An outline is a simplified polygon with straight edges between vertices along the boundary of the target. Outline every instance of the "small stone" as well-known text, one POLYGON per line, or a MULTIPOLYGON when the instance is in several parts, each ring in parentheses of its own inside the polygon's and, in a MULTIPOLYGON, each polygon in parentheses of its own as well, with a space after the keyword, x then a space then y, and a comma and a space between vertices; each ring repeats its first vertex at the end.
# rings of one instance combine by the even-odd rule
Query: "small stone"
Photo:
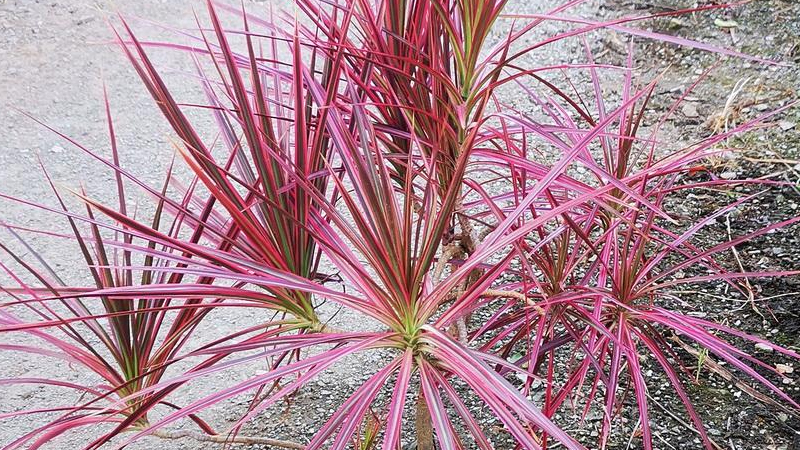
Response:
POLYGON ((50 152, 55 153, 63 153, 65 149, 58 144, 55 144, 55 145, 51 147, 50 152))
POLYGON ((737 177, 737 173, 735 172, 727 171, 720 174, 720 177, 727 180, 735 179, 737 177))
POLYGON ((716 26, 722 28, 735 28, 739 26, 738 22, 734 20, 730 20, 720 19, 719 18, 714 20, 715 27, 716 26))
POLYGON ((755 346, 755 348, 766 352, 771 352, 773 351, 773 347, 769 345, 762 343, 756 343, 755 346))
POLYGON ((781 374, 789 374, 793 373, 794 370, 792 366, 784 364, 779 363, 775 365, 776 370, 781 374))
POLYGON ((680 19, 676 18, 671 18, 669 22, 669 28, 674 29, 680 28, 686 25, 680 19))
POLYGON ((697 110, 697 106, 691 103, 687 103, 682 107, 681 111, 685 117, 690 118, 695 118, 699 117, 699 113, 697 110))
POLYGON ((786 120, 778 121, 778 125, 782 131, 787 131, 791 129, 795 128, 796 124, 795 122, 786 120))

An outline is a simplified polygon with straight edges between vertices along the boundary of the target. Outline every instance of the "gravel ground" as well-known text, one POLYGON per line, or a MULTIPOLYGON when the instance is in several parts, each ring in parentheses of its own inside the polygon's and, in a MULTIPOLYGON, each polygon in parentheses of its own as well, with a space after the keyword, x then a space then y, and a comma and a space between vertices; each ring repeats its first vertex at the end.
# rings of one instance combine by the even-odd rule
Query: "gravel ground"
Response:
MULTIPOLYGON (((157 0, 75 1, 0 0, 0 123, 4 126, 0 147, 0 192, 52 205, 54 200, 38 166, 37 154, 61 187, 77 188, 83 180, 89 193, 102 201, 114 201, 112 174, 52 133, 25 118, 15 108, 23 109, 91 149, 108 150, 107 133, 102 104, 103 81, 107 84, 121 150, 122 165, 151 185, 158 185, 171 158, 170 130, 127 61, 109 42, 112 35, 105 21, 106 11, 117 9, 127 16, 169 21, 171 27, 195 27, 192 8, 203 12, 202 2, 157 0)), ((666 131, 674 142, 689 142, 709 133, 737 81, 749 78, 740 95, 733 99, 737 121, 795 97, 800 78, 796 67, 775 68, 738 60, 725 62, 696 93, 666 131)), ((790 61, 798 56, 798 4, 766 0, 723 14, 716 12, 692 15, 676 23, 664 19, 653 24, 660 30, 790 61), (733 32, 714 26, 715 18, 739 22, 733 32)), ((716 378, 694 392, 719 441, 738 449, 800 450, 799 421, 751 401, 736 388, 716 378)), ((309 435, 365 376, 360 368, 386 357, 377 353, 344 362, 299 393, 293 402, 301 408, 278 407, 251 423, 249 433, 300 440, 309 435)), ((794 112, 778 118, 784 123, 735 142, 746 151, 721 162, 711 170, 750 176, 772 175, 798 181, 800 167, 754 160, 795 160, 800 156, 796 124, 799 118, 794 112)), ((644 81, 667 69, 653 106, 663 111, 692 78, 717 59, 708 54, 637 42, 637 62, 644 81)), ((702 308, 717 320, 738 321, 746 331, 771 335, 784 345, 799 346, 798 296, 784 296, 766 304, 775 315, 764 319, 748 309, 732 311, 740 305, 696 296, 686 300, 696 308, 702 308)), ((38 376, 87 383, 94 381, 68 365, 19 353, 1 352, 0 378, 38 376)), ((774 268, 796 268, 800 246, 794 237, 785 233, 742 249, 744 263, 774 268)), ((70 402, 62 391, 35 386, 16 386, 0 391, 0 414, 28 407, 48 407, 70 402)), ((740 232, 747 223, 797 214, 798 193, 788 187, 746 211, 733 227, 740 232)), ((168 81, 176 96, 184 101, 203 100, 194 83, 180 82, 193 68, 186 59, 169 52, 154 51, 155 64, 169 74, 168 81)), ((79 281, 81 262, 75 247, 35 237, 32 241, 68 280, 79 281)), ((21 226, 66 231, 65 223, 5 200, 0 205, 0 218, 21 226)), ((664 448, 700 448, 700 442, 667 415, 656 413, 664 448)), ((209 336, 227 333, 264 319, 253 312, 247 314, 219 311, 206 321, 209 336)), ((179 393, 187 399, 254 374, 264 367, 251 366, 203 380, 179 393)), ((641 13, 641 2, 596 2, 585 3, 577 12, 587 18, 641 13)), ((575 42, 547 47, 528 57, 536 64, 581 60, 581 46, 575 42)), ((246 396, 203 413, 205 420, 223 429, 246 407, 246 396)), ((621 63, 619 37, 601 32, 592 43, 602 62, 621 63)), ((0 444, 8 443, 32 427, 36 419, 0 420, 0 444)), ((199 449, 219 447, 186 440, 168 442, 144 439, 129 448, 199 449)), ((764 296, 800 291, 797 279, 760 283, 764 296)), ((700 198, 675 205, 691 217, 709 211, 715 200, 700 198)), ((172 39, 174 34, 133 18, 134 29, 148 38, 172 39)), ((549 0, 511 0, 511 12, 542 12, 549 0)), ((345 313, 338 314, 330 307, 335 326, 355 330, 370 326, 345 313)), ((71 434, 45 447, 50 449, 79 448, 86 436, 71 434)), ((654 379, 654 394, 667 409, 681 410, 667 397, 654 379)), ((30 343, 26 337, 0 335, 0 343, 30 343)), ((646 6, 647 11, 690 5, 673 2, 646 6)), ((590 437, 600 417, 591 417, 583 432, 590 437)), ((522 109, 526 106, 512 92, 504 98, 522 109)), ((790 395, 800 398, 797 384, 789 380, 790 395)), ((711 231, 709 239, 717 238, 724 228, 711 231)), ((605 87, 613 97, 616 86, 611 82, 605 87)), ((615 444, 626 449, 627 441, 615 444)))

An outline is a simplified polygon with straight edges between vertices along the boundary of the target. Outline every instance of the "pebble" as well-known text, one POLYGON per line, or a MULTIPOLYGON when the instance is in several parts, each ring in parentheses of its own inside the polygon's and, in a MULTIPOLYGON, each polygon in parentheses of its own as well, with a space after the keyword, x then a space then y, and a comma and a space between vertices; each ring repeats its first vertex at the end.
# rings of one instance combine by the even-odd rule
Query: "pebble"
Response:
POLYGON ((688 118, 695 118, 699 117, 699 113, 697 110, 697 106, 691 103, 685 103, 681 110, 684 116, 688 118))
POLYGON ((795 122, 786 120, 778 121, 778 125, 782 131, 787 131, 791 129, 795 128, 796 124, 795 122))
POLYGON ((755 348, 766 352, 772 352, 773 350, 772 346, 762 343, 756 343, 755 346, 755 348))
POLYGON ((735 28, 739 26, 739 24, 734 20, 727 20, 718 18, 714 20, 715 27, 716 26, 722 28, 735 28))

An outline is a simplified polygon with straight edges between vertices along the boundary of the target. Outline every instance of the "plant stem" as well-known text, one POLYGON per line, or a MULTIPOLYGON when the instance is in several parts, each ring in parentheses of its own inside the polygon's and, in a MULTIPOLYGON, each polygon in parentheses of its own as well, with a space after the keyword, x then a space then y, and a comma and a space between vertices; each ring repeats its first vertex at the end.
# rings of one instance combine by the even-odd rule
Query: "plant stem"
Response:
POLYGON ((544 309, 540 306, 535 304, 536 302, 527 297, 525 294, 515 291, 500 290, 494 289, 487 289, 482 295, 492 297, 502 297, 513 298, 525 303, 531 306, 540 314, 544 315, 545 313, 544 309))
POLYGON ((417 446, 416 450, 434 450, 433 433, 432 421, 428 407, 423 395, 420 391, 416 407, 416 416, 415 420, 416 430, 417 446))

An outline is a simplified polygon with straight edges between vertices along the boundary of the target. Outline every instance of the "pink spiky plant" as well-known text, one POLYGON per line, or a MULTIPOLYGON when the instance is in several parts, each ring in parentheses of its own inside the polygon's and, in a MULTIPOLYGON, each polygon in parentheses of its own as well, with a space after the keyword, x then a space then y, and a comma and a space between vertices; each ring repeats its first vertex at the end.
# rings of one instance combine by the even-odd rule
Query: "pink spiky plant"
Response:
MULTIPOLYGON (((544 124, 520 114, 502 118, 515 123, 517 134, 534 133, 566 151, 583 147, 577 141, 588 142, 586 133, 596 135, 600 154, 582 153, 575 162, 586 167, 594 180, 570 181, 571 189, 552 191, 546 186, 532 205, 524 227, 538 238, 517 243, 530 264, 515 282, 503 288, 526 293, 528 305, 510 302, 469 338, 479 342, 488 331, 492 337, 481 344, 484 351, 495 349, 506 358, 520 347, 524 349, 514 364, 530 370, 526 390, 536 375, 546 379, 545 412, 552 415, 568 401, 581 397, 587 399, 582 411, 585 417, 602 392, 604 412, 599 446, 606 447, 612 421, 625 404, 617 389, 624 380, 632 383, 645 448, 652 448, 646 381, 639 361, 651 357, 670 382, 707 448, 715 448, 681 381, 681 372, 693 380, 688 366, 694 363, 679 355, 678 349, 686 349, 680 338, 686 339, 760 383, 794 409, 799 403, 755 368, 781 376, 778 370, 736 347, 720 335, 769 346, 795 360, 800 355, 755 336, 664 307, 675 287, 712 281, 723 282, 744 293, 748 285, 735 282, 750 277, 797 276, 797 271, 743 273, 728 271, 715 257, 739 244, 798 222, 797 216, 704 249, 692 241, 703 228, 758 195, 746 196, 693 223, 680 233, 668 228, 668 198, 694 189, 730 187, 750 180, 686 181, 702 161, 728 149, 720 145, 729 136, 754 126, 780 110, 746 123, 727 134, 712 137, 665 155, 656 155, 657 130, 680 104, 680 100, 661 118, 647 138, 636 137, 653 84, 634 93, 629 71, 625 72, 622 106, 609 114, 600 95, 595 106, 601 122, 588 121, 591 128, 563 139, 551 130, 563 131, 563 123, 574 125, 565 110, 549 109, 551 124, 544 124), (586 191, 607 190, 607 195, 565 211, 552 223, 535 220, 542 210, 558 209, 586 191), (567 346, 572 369, 562 374, 553 364, 559 347, 567 346), (677 340, 681 345, 670 345, 669 340, 677 340)), ((511 160, 498 157, 496 149, 475 152, 488 162, 507 165, 512 173, 508 185, 518 206, 527 181, 513 172, 542 170, 539 165, 517 157, 511 160)), ((508 216, 496 207, 490 214, 499 223, 508 216)), ((578 116, 592 117, 587 110, 578 116)), ((595 69, 590 70, 597 87, 595 69)))
MULTIPOLYGON (((519 61, 527 51, 601 28, 732 54, 712 47, 626 27, 633 18, 604 23, 561 17, 577 0, 527 20, 492 47, 486 47, 491 28, 500 18, 506 1, 302 2, 297 5, 313 25, 283 16, 265 20, 235 9, 243 24, 242 30, 224 30, 214 4, 207 3, 211 25, 186 46, 140 42, 124 20, 117 40, 178 137, 177 150, 195 178, 185 186, 169 176, 161 189, 150 188, 121 168, 108 104, 112 159, 88 152, 114 171, 120 206, 111 207, 76 192, 87 208, 84 214, 2 196, 65 216, 73 230, 94 285, 66 287, 43 260, 30 264, 7 246, 2 268, 16 285, 2 287, 11 298, 0 308, 0 331, 30 333, 105 380, 102 390, 50 380, 6 380, 2 383, 49 383, 86 392, 87 401, 57 409, 11 412, 5 418, 50 411, 60 416, 5 446, 37 448, 68 431, 96 424, 112 425, 84 446, 96 449, 115 440, 120 447, 146 435, 167 436, 166 427, 191 418, 210 441, 272 444, 296 448, 398 448, 409 427, 405 399, 417 396, 417 447, 450 449, 497 447, 466 401, 477 397, 521 448, 585 448, 552 420, 580 391, 588 391, 583 412, 597 406, 605 412, 597 447, 606 448, 614 419, 625 404, 617 390, 631 384, 644 448, 653 448, 642 356, 650 355, 668 378, 708 448, 715 448, 683 385, 687 371, 671 335, 691 341, 765 387, 793 410, 800 407, 756 368, 775 370, 719 335, 724 334, 771 346, 790 359, 800 355, 754 336, 668 309, 667 290, 679 283, 722 282, 744 290, 736 280, 756 276, 794 276, 799 272, 742 273, 728 270, 714 256, 742 242, 799 221, 794 217, 707 249, 692 240, 704 226, 749 199, 744 198, 676 232, 668 207, 669 196, 705 186, 721 188, 745 181, 686 182, 684 176, 717 151, 726 137, 745 131, 780 110, 684 149, 664 154, 658 147, 658 123, 649 137, 638 137, 654 83, 635 90, 631 68, 597 65, 589 52, 586 64, 523 68, 519 61), (376 367, 305 444, 239 436, 243 425, 342 361, 379 348, 392 356, 376 367), (190 52, 219 133, 207 143, 149 59, 148 45, 190 52), (179 386, 266 358, 269 370, 184 403, 172 399, 179 386), (263 323, 211 341, 202 336, 200 324, 214 308, 254 309, 264 315, 263 323), (252 394, 248 408, 224 435, 198 417, 204 410, 241 394, 252 394), (595 96, 593 110, 542 76, 549 71, 589 73, 595 96), (331 327, 316 304, 327 299, 376 325, 374 331, 358 332, 331 327), (495 91, 517 84, 544 110, 546 122, 502 105, 495 91), (125 209, 126 186, 135 185, 156 200, 153 221, 139 220, 125 209), (604 101, 598 74, 605 69, 623 74, 623 98, 613 108, 604 101), (547 19, 577 23, 577 27, 528 45, 521 38, 547 19), (349 289, 326 287, 331 275, 320 270, 322 260, 336 269, 349 289), (533 379, 545 381, 545 398, 539 406, 529 399, 533 379), (566 350, 572 358, 565 368, 556 358, 566 350), (245 42, 241 53, 230 42, 234 34, 245 42), (27 308, 36 317, 19 319, 18 309, 27 308), (526 379, 520 387, 509 380, 513 372, 526 379), (575 166, 587 168, 587 178, 571 173, 575 166), (536 81, 545 95, 525 86, 536 81), (553 164, 536 152, 555 154, 553 164)), ((6 346, 8 350, 53 354, 33 346, 6 346)))

